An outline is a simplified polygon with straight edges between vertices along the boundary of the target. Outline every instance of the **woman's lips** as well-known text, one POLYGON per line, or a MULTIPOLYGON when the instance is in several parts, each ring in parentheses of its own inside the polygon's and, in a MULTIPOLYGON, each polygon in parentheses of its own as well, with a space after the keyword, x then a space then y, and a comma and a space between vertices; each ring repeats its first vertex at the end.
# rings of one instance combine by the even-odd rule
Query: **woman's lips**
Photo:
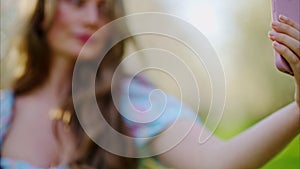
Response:
POLYGON ((82 34, 84 35, 79 35, 78 34, 77 39, 83 43, 85 43, 90 39, 92 35, 86 34, 82 34))

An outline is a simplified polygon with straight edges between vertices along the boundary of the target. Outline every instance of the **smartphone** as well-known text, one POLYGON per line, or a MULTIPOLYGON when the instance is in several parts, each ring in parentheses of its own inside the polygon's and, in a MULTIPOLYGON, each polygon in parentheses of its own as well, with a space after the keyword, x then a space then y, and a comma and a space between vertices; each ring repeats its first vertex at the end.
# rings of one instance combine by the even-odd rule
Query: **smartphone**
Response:
MULTIPOLYGON (((300 0, 272 0, 272 17, 273 21, 278 21, 278 19, 279 15, 283 15, 288 17, 290 18, 299 24, 300 22, 300 0)), ((286 60, 275 51, 274 50, 275 63, 276 67, 281 71, 287 73, 291 75, 293 75, 293 72, 290 66, 286 60)))

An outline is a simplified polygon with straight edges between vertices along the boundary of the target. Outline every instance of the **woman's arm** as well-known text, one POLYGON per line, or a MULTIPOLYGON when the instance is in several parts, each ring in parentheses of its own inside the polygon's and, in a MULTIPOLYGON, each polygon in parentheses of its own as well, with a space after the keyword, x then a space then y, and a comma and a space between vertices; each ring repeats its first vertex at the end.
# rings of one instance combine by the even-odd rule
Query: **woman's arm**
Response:
MULTIPOLYGON (((201 124, 196 124, 185 138, 179 144, 169 151, 159 156, 163 163, 179 169, 197 169, 201 168, 208 169, 233 169, 237 168, 250 169, 258 168, 262 166, 284 148, 300 131, 300 118, 299 108, 295 103, 293 103, 276 112, 244 132, 228 141, 223 141, 215 137, 211 137, 206 143, 202 144, 198 143, 200 132, 203 127, 201 124)), ((160 136, 154 140, 151 145, 154 150, 158 151, 162 149, 165 144, 172 143, 172 140, 176 140, 178 134, 184 134, 184 128, 189 128, 191 121, 181 121, 171 128, 173 132, 169 132, 160 136)))
MULTIPOLYGON (((159 155, 160 160, 170 166, 180 169, 197 169, 201 168, 208 169, 220 168, 225 169, 238 169, 242 168, 249 169, 261 167, 285 147, 300 131, 300 112, 299 108, 300 76, 300 63, 299 59, 300 53, 300 31, 300 26, 288 19, 281 18, 279 24, 271 24, 274 30, 270 35, 270 39, 274 41, 273 46, 290 64, 294 72, 294 76, 296 84, 295 102, 279 110, 260 122, 244 132, 228 141, 223 141, 216 137, 211 137, 205 144, 198 144, 198 139, 203 126, 199 124, 194 125, 192 129, 182 141, 175 147, 163 154, 159 155)), ((158 152, 168 145, 173 143, 179 135, 184 135, 192 121, 182 120, 173 125, 169 132, 164 133, 152 141, 151 146, 154 151, 158 152)))

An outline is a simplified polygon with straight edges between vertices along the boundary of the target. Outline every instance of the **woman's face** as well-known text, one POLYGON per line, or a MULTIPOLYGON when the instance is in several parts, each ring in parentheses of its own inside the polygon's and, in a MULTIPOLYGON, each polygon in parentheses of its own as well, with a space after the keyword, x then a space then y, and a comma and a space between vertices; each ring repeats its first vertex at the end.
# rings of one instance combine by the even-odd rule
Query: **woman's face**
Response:
POLYGON ((98 34, 92 37, 91 37, 97 30, 108 22, 108 17, 106 17, 106 6, 104 0, 58 0, 57 9, 56 13, 53 19, 53 22, 46 36, 48 42, 52 51, 55 55, 70 56, 76 59, 85 43, 88 42, 85 47, 84 52, 80 54, 84 58, 88 58, 95 54, 95 52, 99 52, 103 47, 107 38, 108 33, 102 34, 98 34))

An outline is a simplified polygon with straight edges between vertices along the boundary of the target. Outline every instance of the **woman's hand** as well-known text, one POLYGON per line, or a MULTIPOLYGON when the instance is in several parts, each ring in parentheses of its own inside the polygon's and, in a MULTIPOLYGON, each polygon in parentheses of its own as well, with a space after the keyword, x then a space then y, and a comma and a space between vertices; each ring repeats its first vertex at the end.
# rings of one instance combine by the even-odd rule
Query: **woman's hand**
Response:
POLYGON ((296 84, 295 99, 298 105, 299 108, 300 106, 300 25, 295 22, 289 18, 288 18, 284 16, 280 16, 278 21, 274 21, 272 24, 273 31, 269 31, 269 37, 273 42, 273 48, 281 55, 285 58, 290 65, 294 73, 295 82, 296 84))

